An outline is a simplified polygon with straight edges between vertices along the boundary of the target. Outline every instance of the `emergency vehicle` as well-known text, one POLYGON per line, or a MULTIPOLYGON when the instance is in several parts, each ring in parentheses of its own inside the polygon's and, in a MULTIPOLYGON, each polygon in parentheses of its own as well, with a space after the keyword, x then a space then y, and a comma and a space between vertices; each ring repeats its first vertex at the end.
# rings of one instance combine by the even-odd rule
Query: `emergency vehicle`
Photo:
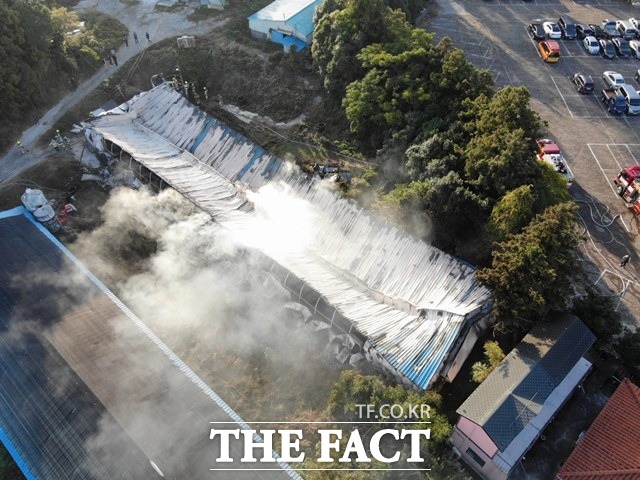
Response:
POLYGON ((542 139, 537 140, 538 148, 538 155, 539 159, 550 165, 560 174, 566 179, 568 186, 571 186, 575 178, 565 159, 561 153, 560 149, 553 139, 542 139))
POLYGON ((640 165, 634 165, 629 167, 624 168, 620 173, 613 181, 616 187, 618 193, 633 211, 636 215, 640 215, 640 203, 639 199, 640 195, 640 165))

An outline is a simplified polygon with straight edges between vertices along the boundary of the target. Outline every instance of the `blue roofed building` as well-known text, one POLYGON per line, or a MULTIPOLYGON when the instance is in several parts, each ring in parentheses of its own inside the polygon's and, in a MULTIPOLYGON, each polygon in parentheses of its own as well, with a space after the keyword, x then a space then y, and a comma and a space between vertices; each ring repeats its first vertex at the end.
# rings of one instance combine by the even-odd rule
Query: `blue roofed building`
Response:
POLYGON ((250 31, 254 38, 270 40, 283 45, 284 51, 288 53, 293 45, 297 52, 311 45, 314 27, 314 13, 323 0, 275 0, 274 2, 248 17, 250 31))
POLYGON ((461 416, 453 430, 452 439, 455 452, 484 479, 497 480, 507 479, 517 466, 520 460, 540 436, 590 370, 591 364, 584 356, 595 341, 595 337, 578 317, 563 315, 535 327, 505 358, 456 411, 461 416))

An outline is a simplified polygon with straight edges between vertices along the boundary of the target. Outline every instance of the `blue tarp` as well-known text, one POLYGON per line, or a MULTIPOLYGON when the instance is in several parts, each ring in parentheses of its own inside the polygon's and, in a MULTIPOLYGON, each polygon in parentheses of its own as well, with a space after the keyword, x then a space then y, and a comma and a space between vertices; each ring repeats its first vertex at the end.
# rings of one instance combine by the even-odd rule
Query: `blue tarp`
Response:
POLYGON ((290 49, 291 45, 295 45, 296 51, 300 51, 307 47, 307 44, 303 41, 297 38, 290 35, 284 34, 280 32, 272 30, 271 33, 271 40, 275 42, 283 45, 287 51, 290 49))

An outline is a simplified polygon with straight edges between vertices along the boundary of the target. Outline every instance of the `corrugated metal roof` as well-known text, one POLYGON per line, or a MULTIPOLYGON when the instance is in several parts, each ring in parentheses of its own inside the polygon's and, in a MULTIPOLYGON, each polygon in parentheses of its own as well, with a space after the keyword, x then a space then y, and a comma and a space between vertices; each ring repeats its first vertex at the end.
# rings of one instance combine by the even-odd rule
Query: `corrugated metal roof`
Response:
POLYGON ((91 128, 121 147, 241 238, 249 238, 254 214, 242 191, 246 188, 257 190, 266 184, 283 185, 308 205, 313 213, 315 229, 304 248, 295 252, 263 249, 266 254, 318 291, 363 333, 391 365, 421 388, 426 388, 436 376, 465 323, 489 310, 490 293, 475 280, 474 269, 463 262, 403 232, 365 211, 354 202, 340 199, 332 192, 310 180, 295 166, 271 155, 215 118, 209 117, 169 88, 159 87, 132 99, 125 108, 95 120, 91 128))
POLYGON ((490 375, 467 399, 456 412, 481 426, 503 452, 511 442, 540 412, 544 403, 553 390, 557 387, 595 341, 595 337, 579 318, 573 316, 565 315, 538 325, 513 349, 490 375))
POLYGON ((585 435, 566 461, 556 476, 560 480, 570 480, 574 479, 587 480, 637 480, 640 476, 640 444, 638 440, 638 432, 640 428, 640 388, 627 379, 624 379, 597 417, 585 435))
POLYGON ((264 20, 269 21, 284 22, 296 29, 299 32, 306 36, 312 33, 314 28, 313 19, 316 8, 321 4, 323 0, 276 0, 259 11, 253 14, 248 18, 252 20, 264 20))
MULTIPOLYGON (((0 438, 8 440, 11 453, 21 460, 20 465, 28 479, 149 479, 160 478, 150 461, 154 461, 167 478, 207 479, 213 476, 215 443, 208 438, 210 422, 231 422, 228 426, 220 424, 217 428, 251 428, 66 249, 22 208, 0 213, 0 438)), ((242 478, 302 479, 287 463, 261 465, 271 471, 251 471, 240 459, 243 453, 238 445, 231 445, 233 462, 223 464, 228 468, 237 468, 242 478)))

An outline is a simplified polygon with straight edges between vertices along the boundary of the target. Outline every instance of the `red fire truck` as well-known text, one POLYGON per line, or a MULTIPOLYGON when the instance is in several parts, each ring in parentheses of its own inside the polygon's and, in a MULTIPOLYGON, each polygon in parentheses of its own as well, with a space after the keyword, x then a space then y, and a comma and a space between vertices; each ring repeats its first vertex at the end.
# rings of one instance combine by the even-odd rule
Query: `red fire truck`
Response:
POLYGON ((539 159, 551 165, 555 170, 565 178, 569 187, 573 184, 575 178, 573 174, 555 141, 550 139, 537 139, 538 151, 538 155, 539 159))
POLYGON ((640 165, 634 165, 629 167, 624 168, 620 173, 613 181, 616 186, 618 194, 624 199, 636 215, 640 215, 640 203, 639 199, 640 195, 640 165))

